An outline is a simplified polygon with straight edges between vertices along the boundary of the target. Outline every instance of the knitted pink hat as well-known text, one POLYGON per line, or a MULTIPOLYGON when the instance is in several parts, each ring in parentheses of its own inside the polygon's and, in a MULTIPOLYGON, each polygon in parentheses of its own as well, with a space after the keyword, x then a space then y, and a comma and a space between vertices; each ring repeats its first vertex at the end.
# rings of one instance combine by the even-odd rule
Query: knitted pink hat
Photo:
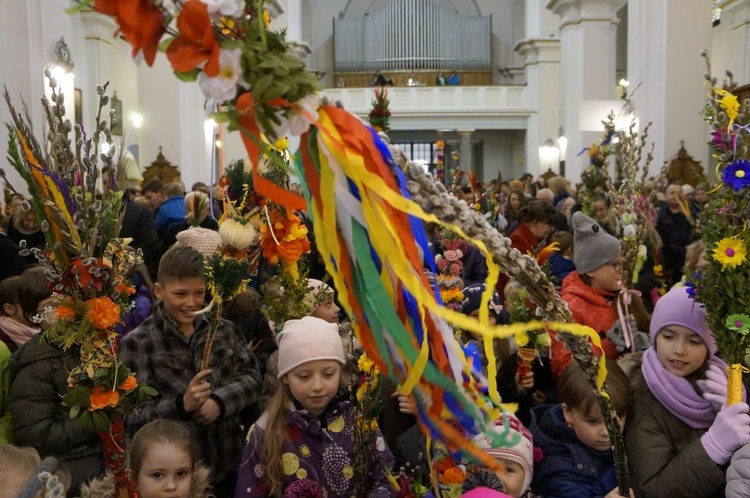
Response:
POLYGON ((712 356, 717 350, 715 339, 706 321, 706 312, 704 306, 696 302, 689 296, 685 287, 675 287, 657 301, 650 323, 650 332, 652 344, 656 344, 656 338, 662 330, 672 325, 683 326, 700 336, 712 356))
POLYGON ((524 469, 524 477, 522 494, 528 490, 532 480, 534 459, 533 454, 533 437, 531 433, 520 421, 516 416, 508 412, 503 412, 501 416, 489 430, 496 436, 502 436, 502 444, 498 444, 497 440, 486 434, 481 434, 473 438, 475 444, 493 458, 509 460, 518 464, 524 469))
POLYGON ((307 316, 300 319, 295 319, 286 321, 282 330, 277 337, 277 342, 279 350, 278 359, 278 378, 281 378, 295 368, 305 363, 320 360, 332 360, 344 364, 345 360, 344 351, 338 331, 338 325, 315 317, 307 316))

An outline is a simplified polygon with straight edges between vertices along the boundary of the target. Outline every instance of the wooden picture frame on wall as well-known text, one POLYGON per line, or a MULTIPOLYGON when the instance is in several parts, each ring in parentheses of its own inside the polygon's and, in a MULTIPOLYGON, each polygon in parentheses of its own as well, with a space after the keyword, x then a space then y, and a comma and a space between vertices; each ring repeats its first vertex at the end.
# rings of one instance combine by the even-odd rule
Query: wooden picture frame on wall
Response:
POLYGON ((124 122, 122 101, 118 98, 116 92, 112 97, 110 103, 111 109, 115 111, 115 122, 112 126, 111 130, 111 134, 115 136, 123 136, 123 120, 124 122))

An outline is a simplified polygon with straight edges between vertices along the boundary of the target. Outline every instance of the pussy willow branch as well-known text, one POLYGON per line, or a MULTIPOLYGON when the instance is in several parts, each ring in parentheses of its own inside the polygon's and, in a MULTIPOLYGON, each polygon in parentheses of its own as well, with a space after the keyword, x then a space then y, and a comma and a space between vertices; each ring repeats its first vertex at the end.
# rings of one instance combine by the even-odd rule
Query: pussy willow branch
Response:
MULTIPOLYGON (((434 214, 444 222, 456 225, 469 236, 484 243, 501 271, 526 289, 530 298, 540 309, 544 318, 550 321, 572 322, 572 315, 534 259, 511 247, 511 241, 489 225, 485 218, 469 208, 465 202, 450 195, 444 186, 425 174, 420 166, 407 161, 402 151, 396 149, 393 155, 400 163, 407 177, 407 189, 413 200, 426 212, 434 214)), ((596 388, 598 369, 598 359, 593 353, 587 338, 568 333, 558 332, 557 337, 565 342, 596 394, 612 443, 619 491, 622 496, 628 496, 629 476, 623 440, 618 417, 609 397, 601 394, 596 388)), ((606 394, 606 386, 601 389, 606 394)))

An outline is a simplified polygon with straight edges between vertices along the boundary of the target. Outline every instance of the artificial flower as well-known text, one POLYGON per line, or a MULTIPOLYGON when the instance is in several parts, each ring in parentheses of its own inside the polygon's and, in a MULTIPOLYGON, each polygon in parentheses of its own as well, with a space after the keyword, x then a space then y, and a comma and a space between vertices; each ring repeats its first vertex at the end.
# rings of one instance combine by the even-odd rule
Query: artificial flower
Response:
POLYGON ((520 347, 524 347, 528 344, 529 340, 529 336, 527 332, 526 331, 522 331, 515 334, 515 341, 517 346, 520 347))
POLYGON ((292 262, 298 261, 302 255, 310 251, 310 243, 307 237, 307 229, 298 217, 289 210, 285 217, 278 211, 273 211, 269 216, 271 220, 271 224, 264 224, 261 228, 261 243, 263 256, 272 264, 276 264, 281 260, 292 262))
POLYGON ((214 14, 218 13, 224 16, 234 16, 242 11, 244 4, 244 0, 201 0, 207 7, 209 13, 214 14))
POLYGON ((454 287, 454 288, 443 290, 441 288, 440 294, 442 299, 444 303, 457 302, 463 302, 465 297, 461 289, 454 287))
POLYGON ((714 87, 713 89, 721 98, 719 103, 726 113, 729 120, 730 126, 738 116, 740 106, 736 96, 725 90, 714 87))
POLYGON ((87 316, 96 329, 107 330, 120 322, 120 307, 108 297, 99 297, 90 299, 86 302, 89 308, 87 312, 87 316))
POLYGON ((207 76, 212 77, 218 76, 220 72, 220 46, 215 38, 207 6, 199 0, 188 0, 184 5, 177 21, 177 28, 180 35, 172 41, 167 49, 167 56, 174 70, 179 73, 190 72, 205 62, 203 69, 207 76))
POLYGON ((219 233, 223 244, 239 250, 245 250, 255 243, 257 236, 257 232, 251 223, 243 223, 232 218, 227 218, 219 225, 219 233))
MULTIPOLYGON (((316 93, 311 93, 300 99, 296 104, 296 111, 289 118, 289 128, 291 136, 299 136, 306 132, 312 124, 318 120, 318 109, 320 106, 320 96, 316 93)), ((277 134, 277 136, 282 136, 286 134, 277 134)))
POLYGON ((199 85, 204 95, 208 99, 212 99, 219 103, 221 103, 232 100, 236 97, 238 84, 242 74, 242 70, 240 62, 242 56, 242 52, 239 48, 232 50, 221 50, 219 59, 220 69, 219 74, 214 77, 210 77, 205 73, 202 72, 199 76, 199 85))
POLYGON ((727 185, 731 186, 735 191, 740 190, 750 185, 750 162, 744 159, 737 159, 725 167, 721 174, 722 181, 727 185))
POLYGON ((623 227, 622 235, 624 240, 631 240, 636 237, 637 233, 637 231, 636 226, 632 224, 628 224, 623 227))
POLYGON ((743 314, 734 314, 727 317, 726 322, 726 328, 730 330, 736 331, 742 335, 747 335, 750 330, 750 316, 743 314))
POLYGON ((464 471, 459 467, 454 466, 445 470, 445 471, 438 475, 438 479, 440 483, 446 485, 459 484, 463 483, 466 476, 464 471))
POLYGON ((271 17, 270 12, 266 9, 264 9, 262 15, 265 29, 268 30, 270 26, 271 22, 271 17))
POLYGON ((101 386, 95 386, 90 394, 90 402, 89 411, 93 411, 103 409, 108 407, 115 408, 117 407, 120 401, 120 394, 115 390, 106 390, 101 386))
POLYGON ((747 254, 746 248, 739 236, 734 236, 732 237, 726 237, 719 241, 713 251, 713 258, 722 265, 722 271, 726 270, 730 265, 733 269, 745 262, 747 254))
POLYGON ((690 281, 686 281, 685 284, 686 292, 691 299, 695 299, 697 287, 694 283, 690 281))
POLYGON ((73 309, 64 304, 60 304, 55 308, 54 315, 56 319, 72 322, 74 320, 76 313, 73 309))
POLYGON ((544 332, 537 334, 536 341, 536 345, 540 347, 550 347, 551 345, 551 339, 548 333, 544 332))
POLYGON ((136 388, 138 383, 137 379, 132 375, 128 375, 124 381, 118 387, 120 390, 128 392, 136 388))
POLYGON ((372 371, 376 368, 374 362, 368 357, 366 352, 359 357, 357 365, 359 370, 368 373, 372 371))
POLYGON ((164 14, 160 8, 151 0, 95 0, 93 7, 96 12, 115 17, 121 34, 133 46, 132 56, 136 57, 141 50, 144 58, 149 67, 153 65, 160 40, 166 29, 164 14))

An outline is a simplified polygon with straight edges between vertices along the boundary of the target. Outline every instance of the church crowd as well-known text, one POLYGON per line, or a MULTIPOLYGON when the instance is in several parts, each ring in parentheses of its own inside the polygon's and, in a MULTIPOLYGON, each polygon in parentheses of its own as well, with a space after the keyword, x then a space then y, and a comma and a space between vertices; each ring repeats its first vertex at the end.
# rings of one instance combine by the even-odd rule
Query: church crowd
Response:
MULTIPOLYGON (((261 259, 247 290, 222 307, 209 369, 201 366, 212 314, 199 313, 209 300, 198 228, 218 230, 224 206, 221 189, 196 182, 188 193, 181 182, 164 185, 156 179, 124 192, 121 236, 143 254, 143 262, 132 270, 131 308, 117 326, 120 359, 143 382, 159 393, 141 400, 124 421, 129 440, 128 466, 142 497, 386 497, 449 496, 533 498, 620 497, 611 440, 598 400, 580 366, 553 330, 543 334, 493 340, 490 352, 481 336, 457 329, 455 338, 480 379, 493 374, 505 410, 487 434, 480 434, 473 442, 500 464, 490 471, 475 462, 446 467, 445 461, 459 458, 421 432, 413 397, 385 378, 380 395, 383 404, 369 442, 356 441, 357 410, 352 398, 362 364, 362 348, 316 248, 311 223, 304 212, 297 213, 309 229, 311 251, 305 256, 307 275, 306 314, 280 323, 264 312, 271 265, 261 259), (409 495, 397 490, 398 475, 415 479, 409 495), (362 496, 356 467, 365 466, 369 484, 362 496), (497 443, 511 437, 515 445, 497 443)), ((536 180, 530 173, 509 181, 494 180, 474 186, 457 181, 449 190, 511 241, 512 247, 535 258, 549 276, 576 322, 596 331, 600 346, 591 346, 607 367, 606 385, 624 437, 631 486, 626 494, 638 497, 737 497, 750 495, 750 411, 745 401, 727 407, 727 368, 705 319, 705 310, 692 300, 689 278, 703 270, 710 255, 701 241, 700 213, 708 199, 707 185, 648 181, 656 202, 653 218, 647 219, 644 256, 629 306, 624 313, 617 305, 623 278, 623 251, 617 228, 621 213, 617 198, 607 191, 589 192, 585 201, 567 179, 549 174, 536 180)), ((36 264, 33 248, 45 249, 45 230, 25 197, 14 193, 5 207, 0 256, 0 496, 115 496, 114 486, 104 470, 101 441, 93 429, 73 420, 61 403, 70 370, 80 361, 75 349, 66 351, 43 339, 42 332, 57 318, 44 269, 36 264), (60 484, 39 491, 39 476, 45 472, 60 484)), ((425 273, 454 302, 446 305, 468 316, 479 316, 489 266, 479 249, 446 229, 425 224, 432 254, 424 254, 425 273)), ((490 323, 509 324, 534 320, 535 312, 523 289, 502 274, 490 304, 490 323)))

